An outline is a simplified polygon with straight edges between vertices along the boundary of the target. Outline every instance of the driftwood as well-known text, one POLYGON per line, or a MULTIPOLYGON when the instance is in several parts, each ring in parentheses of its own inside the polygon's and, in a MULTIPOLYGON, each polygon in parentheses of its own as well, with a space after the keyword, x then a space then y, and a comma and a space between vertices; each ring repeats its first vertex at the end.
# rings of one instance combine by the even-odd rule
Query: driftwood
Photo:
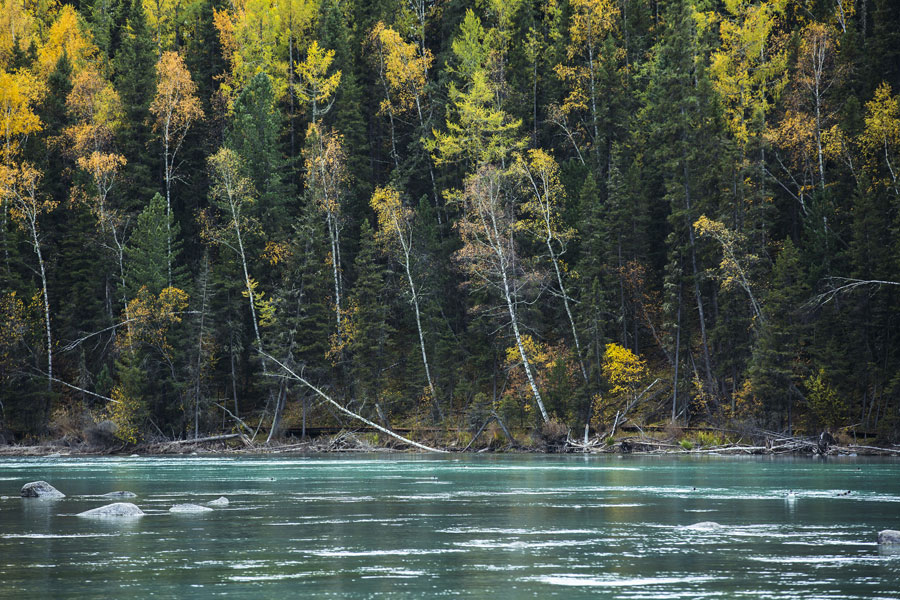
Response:
POLYGON ((238 433, 234 433, 232 434, 227 434, 211 436, 200 438, 187 439, 168 442, 170 446, 180 445, 201 443, 231 439, 240 438, 244 441, 245 445, 252 446, 249 439, 244 434, 238 433))

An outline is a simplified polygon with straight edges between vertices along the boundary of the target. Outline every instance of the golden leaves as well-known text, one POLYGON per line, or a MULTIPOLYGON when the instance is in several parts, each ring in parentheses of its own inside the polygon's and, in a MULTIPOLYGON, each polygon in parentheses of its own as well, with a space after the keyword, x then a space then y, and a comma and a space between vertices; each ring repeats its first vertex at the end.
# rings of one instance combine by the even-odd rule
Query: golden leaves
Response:
POLYGON ((259 327, 266 327, 272 325, 276 322, 274 298, 265 298, 265 292, 258 289, 258 281, 249 276, 247 284, 248 288, 242 291, 243 297, 250 298, 252 293, 252 297, 258 321, 259 327))
POLYGON ((0 133, 3 137, 3 146, 0 162, 7 163, 12 160, 19 148, 22 140, 30 134, 41 130, 42 124, 34 109, 46 92, 45 85, 28 71, 21 70, 11 73, 0 68, 0 133))
POLYGON ((328 76, 329 70, 334 59, 335 50, 326 50, 320 47, 317 41, 313 41, 308 50, 306 59, 296 65, 295 72, 300 78, 301 82, 295 85, 295 90, 301 102, 313 106, 313 122, 320 115, 325 113, 328 109, 319 109, 318 104, 329 99, 335 91, 340 82, 341 76, 340 69, 328 76))
POLYGON ((23 229, 36 229, 37 218, 40 214, 54 210, 58 205, 58 201, 51 198, 41 198, 38 189, 43 174, 30 164, 26 163, 21 165, 7 166, 0 166, 0 201, 9 203, 10 217, 23 229))
POLYGON ((378 226, 376 238, 387 253, 400 246, 408 246, 407 231, 408 224, 412 217, 412 211, 403 206, 399 191, 392 186, 383 187, 378 186, 369 202, 376 215, 378 226))
POLYGON ((182 58, 177 52, 168 51, 163 53, 156 66, 157 80, 157 92, 150 106, 151 113, 156 117, 155 127, 165 139, 183 135, 194 121, 200 119, 204 116, 200 101, 196 96, 197 88, 182 58))
POLYGON ((611 393, 615 395, 626 394, 635 395, 638 387, 646 378, 648 374, 646 362, 630 350, 615 343, 611 343, 606 345, 602 361, 602 373, 611 386, 611 393))
POLYGON ((433 62, 433 55, 426 47, 424 55, 420 54, 419 47, 415 44, 405 42, 397 31, 379 22, 373 29, 370 39, 382 57, 386 78, 394 97, 390 105, 398 111, 411 111, 424 92, 427 73, 433 62))
POLYGON ((897 96, 892 96, 891 86, 886 82, 882 82, 877 89, 872 100, 866 103, 865 130, 861 138, 864 149, 871 154, 882 152, 888 152, 900 145, 900 103, 897 96))
POLYGON ((725 5, 732 18, 721 20, 719 29, 722 42, 720 48, 712 54, 710 69, 713 84, 721 99, 727 122, 734 136, 744 144, 750 137, 750 122, 755 115, 767 113, 788 83, 787 50, 782 40, 776 34, 783 11, 784 0, 770 0, 752 4, 744 0, 729 0, 725 5))
POLYGON ((66 3, 61 10, 57 19, 50 28, 46 43, 38 50, 38 60, 42 73, 49 74, 54 70, 58 61, 62 55, 66 55, 76 73, 84 68, 96 63, 99 51, 93 41, 89 32, 82 30, 76 10, 70 5, 66 3))
POLYGON ((146 286, 142 286, 133 299, 129 301, 126 313, 130 319, 128 334, 117 339, 117 346, 134 350, 134 344, 144 343, 153 347, 170 360, 172 348, 168 341, 168 333, 170 328, 181 321, 181 312, 188 306, 188 294, 179 288, 171 287, 164 288, 157 297, 149 291, 146 286))
POLYGON ((307 133, 307 148, 304 152, 307 178, 311 184, 313 196, 317 206, 320 210, 329 214, 336 215, 341 212, 341 196, 348 179, 346 168, 346 158, 343 146, 343 139, 341 135, 331 130, 322 130, 317 124, 310 124, 307 133))

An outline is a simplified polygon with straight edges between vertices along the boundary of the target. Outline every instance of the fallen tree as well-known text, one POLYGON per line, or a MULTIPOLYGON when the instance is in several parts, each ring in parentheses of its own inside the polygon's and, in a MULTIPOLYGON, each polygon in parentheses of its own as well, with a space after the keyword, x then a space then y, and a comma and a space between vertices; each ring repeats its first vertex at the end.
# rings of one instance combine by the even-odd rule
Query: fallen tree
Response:
POLYGON ((358 420, 375 429, 412 446, 431 452, 445 453, 446 451, 427 446, 404 437, 363 417, 360 415, 349 410, 334 400, 323 391, 301 376, 286 365, 272 356, 262 351, 259 351, 261 355, 272 361, 284 371, 285 375, 279 375, 282 377, 287 377, 296 381, 302 384, 322 398, 341 413, 358 420))

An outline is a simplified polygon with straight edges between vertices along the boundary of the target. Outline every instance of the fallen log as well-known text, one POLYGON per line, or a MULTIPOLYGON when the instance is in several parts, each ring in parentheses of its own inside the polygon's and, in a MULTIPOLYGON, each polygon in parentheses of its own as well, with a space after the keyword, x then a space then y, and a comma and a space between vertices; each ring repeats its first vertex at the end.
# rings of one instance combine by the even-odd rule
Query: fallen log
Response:
POLYGON ((173 441, 166 443, 169 445, 177 445, 201 443, 231 439, 242 437, 247 441, 245 443, 249 442, 243 434, 239 433, 234 433, 232 434, 227 434, 198 438, 173 441))

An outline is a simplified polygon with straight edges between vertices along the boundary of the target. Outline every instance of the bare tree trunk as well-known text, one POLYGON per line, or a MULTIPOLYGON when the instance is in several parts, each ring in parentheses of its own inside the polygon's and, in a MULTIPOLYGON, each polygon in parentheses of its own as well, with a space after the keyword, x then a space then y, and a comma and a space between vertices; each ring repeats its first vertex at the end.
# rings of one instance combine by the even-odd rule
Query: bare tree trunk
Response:
POLYGON ((44 315, 46 334, 47 362, 48 374, 48 392, 52 391, 53 371, 53 358, 52 341, 50 321, 50 311, 45 268, 39 241, 37 234, 37 228, 35 219, 29 219, 29 223, 34 245, 34 249, 38 259, 42 285, 44 315))
POLYGON ((541 413, 544 422, 549 422, 549 417, 544 405, 539 391, 532 373, 531 366, 526 353, 519 330, 517 318, 510 291, 508 281, 505 265, 501 264, 501 271, 503 283, 503 290, 508 309, 515 338, 523 363, 527 378, 537 404, 541 413))

